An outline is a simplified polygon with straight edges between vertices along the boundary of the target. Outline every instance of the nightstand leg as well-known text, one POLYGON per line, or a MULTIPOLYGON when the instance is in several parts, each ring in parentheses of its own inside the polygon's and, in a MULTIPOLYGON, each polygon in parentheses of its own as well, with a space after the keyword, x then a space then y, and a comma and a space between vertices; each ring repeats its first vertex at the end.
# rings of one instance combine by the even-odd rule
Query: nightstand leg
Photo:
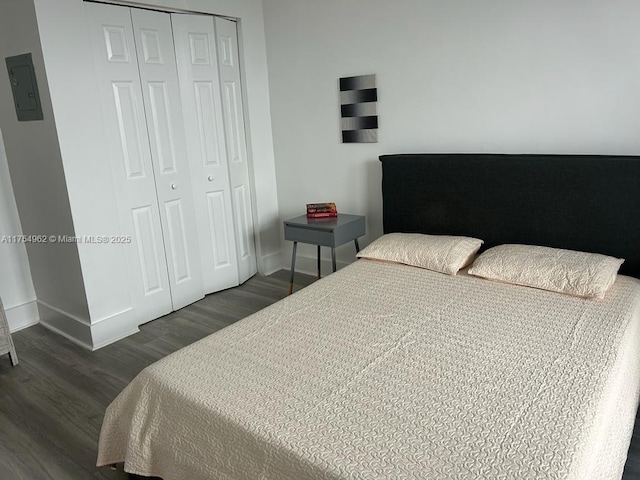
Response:
POLYGON ((333 272, 336 272, 336 259, 335 248, 333 247, 331 248, 332 258, 332 264, 333 272))
POLYGON ((292 294, 293 290, 294 278, 295 265, 296 255, 297 245, 298 241, 294 241, 293 243, 292 258, 291 265, 290 280, 288 294, 292 294))
POLYGON ((354 238, 355 249, 356 247, 356 252, 359 253, 360 249, 357 237, 355 240, 354 238))
POLYGON ((317 247, 317 278, 320 279, 321 277, 321 247, 319 244, 317 247))

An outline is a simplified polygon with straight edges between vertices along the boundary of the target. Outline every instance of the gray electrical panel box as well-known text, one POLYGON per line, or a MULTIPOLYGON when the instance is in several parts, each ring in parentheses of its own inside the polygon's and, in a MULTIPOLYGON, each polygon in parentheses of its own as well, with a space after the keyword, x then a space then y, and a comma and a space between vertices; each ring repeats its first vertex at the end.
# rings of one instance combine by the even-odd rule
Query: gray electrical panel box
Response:
POLYGON ((42 120, 43 116, 31 53, 19 55, 6 58, 6 63, 13 95, 17 117, 19 121, 42 120))

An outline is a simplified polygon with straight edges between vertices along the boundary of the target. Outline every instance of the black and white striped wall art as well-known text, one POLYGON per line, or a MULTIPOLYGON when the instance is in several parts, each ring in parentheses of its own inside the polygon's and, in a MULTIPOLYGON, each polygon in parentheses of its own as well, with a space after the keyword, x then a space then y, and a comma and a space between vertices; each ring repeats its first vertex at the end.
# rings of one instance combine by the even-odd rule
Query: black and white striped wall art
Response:
POLYGON ((339 83, 341 110, 342 143, 376 143, 378 139, 377 90, 375 83, 375 74, 340 78, 339 83))

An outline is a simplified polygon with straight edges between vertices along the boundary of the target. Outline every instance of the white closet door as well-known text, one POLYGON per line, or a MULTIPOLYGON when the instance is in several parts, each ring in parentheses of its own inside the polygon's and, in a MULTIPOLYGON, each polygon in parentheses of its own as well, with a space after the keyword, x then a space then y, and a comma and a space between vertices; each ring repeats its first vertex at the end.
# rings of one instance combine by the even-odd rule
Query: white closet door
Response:
POLYGON ((142 86, 151 154, 155 172, 156 188, 163 231, 171 291, 174 309, 178 309, 203 297, 202 275, 188 161, 171 23, 169 14, 139 9, 131 9, 141 82, 142 86))
POLYGON ((219 66, 226 141, 228 156, 237 244, 240 282, 243 282, 256 273, 256 265, 253 222, 247 154, 240 74, 236 23, 226 19, 215 17, 215 24, 219 66))
MULTIPOLYGON (((98 75, 98 90, 101 100, 109 152, 121 221, 121 232, 95 232, 100 233, 130 235, 133 243, 126 246, 130 270, 130 285, 133 305, 140 324, 170 312, 172 307, 154 175, 144 114, 143 100, 129 8, 85 2, 86 16, 91 33, 95 67, 98 75)), ((88 177, 88 182, 101 180, 88 177)))
POLYGON ((215 41, 213 16, 171 14, 172 21, 188 151, 189 156, 196 215, 198 219, 198 234, 203 270, 204 289, 206 293, 222 290, 239 284, 238 264, 227 153, 224 134, 224 127, 215 41))

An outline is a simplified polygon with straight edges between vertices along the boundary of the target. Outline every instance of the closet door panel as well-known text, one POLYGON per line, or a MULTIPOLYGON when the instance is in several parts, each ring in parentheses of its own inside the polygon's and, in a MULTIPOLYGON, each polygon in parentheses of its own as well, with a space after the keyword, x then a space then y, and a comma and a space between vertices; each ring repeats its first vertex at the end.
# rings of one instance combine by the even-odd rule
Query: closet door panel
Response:
MULTIPOLYGON (((195 121, 196 127, 193 133, 198 135, 193 139, 197 141, 194 146, 200 148, 194 156, 200 158, 202 167, 213 167, 212 172, 217 173, 213 169, 218 168, 222 174, 228 174, 224 152, 224 138, 219 131, 223 132, 219 118, 221 114, 221 108, 219 94, 217 95, 217 85, 211 80, 196 81, 192 79, 193 90, 192 104, 195 99, 195 112, 191 112, 192 117, 191 121, 195 121)), ((188 83, 184 90, 189 90, 188 83)))
POLYGON ((207 192, 207 205, 208 221, 212 260, 214 271, 220 271, 226 268, 233 269, 234 274, 229 283, 238 285, 237 268, 233 230, 233 226, 230 222, 229 213, 231 208, 225 191, 222 190, 218 191, 207 192))
POLYGON ((234 187, 235 199, 237 226, 239 233, 238 237, 239 261, 241 262, 250 259, 252 252, 252 236, 251 219, 247 216, 250 212, 248 191, 243 184, 234 187))
POLYGON ((242 107, 240 93, 237 89, 239 85, 234 81, 225 81, 223 85, 223 89, 225 101, 225 113, 228 120, 229 140, 230 140, 229 149, 229 154, 231 162, 236 163, 241 163, 246 161, 246 150, 243 145, 244 135, 244 125, 242 121, 242 107))
POLYGON ((91 32, 91 40, 98 80, 97 88, 101 101, 114 186, 122 231, 107 233, 132 236, 132 243, 124 246, 130 268, 128 281, 133 304, 140 324, 170 312, 172 307, 155 183, 144 113, 143 101, 130 13, 128 8, 86 2, 85 7, 88 26, 91 32))
POLYGON ((181 199, 176 199, 165 203, 165 210, 167 221, 168 232, 172 249, 170 257, 173 262, 173 269, 175 273, 176 284, 188 282, 193 278, 190 268, 190 264, 188 256, 189 249, 188 244, 189 242, 186 236, 185 217, 184 211, 181 199))
POLYGON ((135 9, 131 9, 132 18, 149 135, 149 141, 157 188, 157 194, 164 233, 165 248, 174 310, 178 309, 203 297, 202 273, 187 151, 170 16, 164 13, 135 9))
POLYGON ((142 277, 145 295, 150 295, 163 290, 162 284, 167 282, 162 277, 166 270, 161 261, 164 253, 158 243, 157 230, 154 224, 154 213, 150 205, 132 209, 132 214, 134 229, 138 250, 139 266, 142 273, 142 277))
POLYGON ((118 134, 127 180, 131 180, 137 178, 147 178, 147 171, 144 164, 149 162, 145 159, 144 144, 146 140, 146 129, 143 133, 140 128, 143 124, 139 117, 137 109, 140 98, 137 94, 139 86, 132 82, 112 82, 113 96, 113 103, 117 119, 118 134))
POLYGON ((175 142, 173 138, 173 132, 175 128, 172 124, 172 120, 170 115, 171 109, 167 91, 167 84, 160 82, 148 82, 147 86, 148 90, 148 99, 150 119, 154 134, 151 140, 153 141, 152 149, 156 154, 159 174, 163 175, 176 173, 177 169, 176 160, 176 151, 175 142))
POLYGON ((232 189, 234 193, 233 215, 238 248, 240 252, 238 263, 240 282, 243 282, 256 273, 256 264, 251 193, 246 142, 237 36, 236 23, 226 19, 215 17, 215 23, 219 70, 221 83, 225 136, 229 158, 229 171, 232 189))
POLYGON ((214 25, 213 17, 192 15, 173 14, 171 18, 173 27, 179 78, 192 180, 196 215, 199 219, 198 231, 203 268, 203 278, 206 292, 212 292, 239 285, 239 278, 233 208, 224 127, 223 110, 216 53, 214 25))

